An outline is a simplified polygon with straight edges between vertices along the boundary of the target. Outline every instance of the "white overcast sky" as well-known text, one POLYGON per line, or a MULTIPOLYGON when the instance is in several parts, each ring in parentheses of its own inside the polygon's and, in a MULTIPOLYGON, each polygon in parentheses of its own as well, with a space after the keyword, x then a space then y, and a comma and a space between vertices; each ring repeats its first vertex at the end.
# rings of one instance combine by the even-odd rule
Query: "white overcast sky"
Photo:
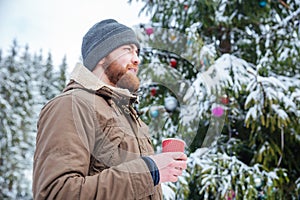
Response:
POLYGON ((71 69, 79 59, 81 52, 81 46, 82 38, 88 29, 98 21, 109 18, 113 18, 122 23, 131 27, 140 23, 147 23, 149 18, 145 15, 139 16, 139 12, 142 7, 142 3, 133 0, 132 4, 128 4, 126 0, 0 0, 0 47, 5 55, 15 38, 20 46, 24 46, 28 43, 31 53, 38 52, 42 49, 46 60, 47 53, 51 52, 55 66, 61 64, 63 56, 66 55, 68 65, 71 69))

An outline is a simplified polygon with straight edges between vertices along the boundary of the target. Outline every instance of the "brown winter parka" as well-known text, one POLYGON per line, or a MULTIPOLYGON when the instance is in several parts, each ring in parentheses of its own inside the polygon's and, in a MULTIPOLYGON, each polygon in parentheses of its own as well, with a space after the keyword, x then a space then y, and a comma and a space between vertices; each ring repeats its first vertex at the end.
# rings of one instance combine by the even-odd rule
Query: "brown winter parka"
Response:
POLYGON ((147 127, 138 117, 132 105, 136 100, 136 96, 123 89, 111 87, 102 83, 96 76, 78 63, 71 75, 71 80, 62 94, 54 98, 44 106, 40 114, 34 159, 33 180, 33 191, 34 199, 43 199, 82 200, 97 199, 101 200, 152 199, 162 199, 161 185, 154 186, 153 180, 145 161, 140 157, 150 155, 154 153, 147 127))

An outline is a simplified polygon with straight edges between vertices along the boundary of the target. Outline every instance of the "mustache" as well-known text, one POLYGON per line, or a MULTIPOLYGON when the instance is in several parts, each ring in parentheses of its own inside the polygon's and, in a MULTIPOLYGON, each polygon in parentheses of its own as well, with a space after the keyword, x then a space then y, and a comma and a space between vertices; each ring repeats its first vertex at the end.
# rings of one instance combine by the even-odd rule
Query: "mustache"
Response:
POLYGON ((138 70, 139 66, 138 68, 138 65, 135 65, 131 63, 129 64, 127 64, 125 68, 126 68, 126 71, 130 70, 128 69, 133 69, 138 70))

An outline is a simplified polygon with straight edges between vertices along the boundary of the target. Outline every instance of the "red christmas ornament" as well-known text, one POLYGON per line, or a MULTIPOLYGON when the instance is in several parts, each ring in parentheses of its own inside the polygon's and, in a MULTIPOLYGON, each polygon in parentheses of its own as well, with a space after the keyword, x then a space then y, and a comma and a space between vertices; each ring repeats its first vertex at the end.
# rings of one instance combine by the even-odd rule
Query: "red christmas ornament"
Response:
POLYGON ((187 11, 189 7, 188 4, 184 4, 184 10, 187 11))
POLYGON ((149 36, 154 33, 154 29, 151 27, 147 28, 146 27, 145 31, 148 36, 149 36))
POLYGON ((174 68, 176 68, 177 64, 177 60, 173 58, 171 58, 170 62, 170 66, 174 68))
POLYGON ((222 104, 227 105, 229 102, 229 98, 227 96, 223 96, 221 99, 222 104))
POLYGON ((151 96, 155 96, 157 91, 155 88, 152 88, 150 91, 151 96))

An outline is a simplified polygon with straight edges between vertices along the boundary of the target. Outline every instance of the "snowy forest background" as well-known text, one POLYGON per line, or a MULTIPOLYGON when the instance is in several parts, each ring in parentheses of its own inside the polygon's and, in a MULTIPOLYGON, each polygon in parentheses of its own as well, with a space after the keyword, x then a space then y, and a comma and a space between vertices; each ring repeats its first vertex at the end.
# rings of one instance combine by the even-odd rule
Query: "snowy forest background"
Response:
MULTIPOLYGON (((141 55, 142 62, 139 73, 141 81, 139 110, 144 121, 149 124, 156 151, 159 152, 162 139, 169 137, 183 138, 187 143, 186 151, 189 156, 189 167, 178 183, 162 185, 166 199, 299 199, 300 189, 300 119, 300 56, 300 0, 263 0, 251 1, 235 0, 231 1, 223 0, 202 1, 190 0, 171 0, 167 1, 151 0, 139 0, 146 4, 142 11, 151 16, 151 23, 137 25, 135 29, 142 44, 141 55), (167 100, 176 99, 176 106, 167 100)), ((7 51, 0 53, 0 75, 1 89, 0 104, 1 108, 0 139, 1 150, 0 169, 0 199, 31 199, 31 181, 32 159, 34 150, 37 118, 41 107, 50 99, 61 92, 67 80, 67 66, 65 57, 60 66, 53 66, 51 52, 45 59, 42 52, 31 54, 29 46, 23 46, 14 41, 7 51)))

